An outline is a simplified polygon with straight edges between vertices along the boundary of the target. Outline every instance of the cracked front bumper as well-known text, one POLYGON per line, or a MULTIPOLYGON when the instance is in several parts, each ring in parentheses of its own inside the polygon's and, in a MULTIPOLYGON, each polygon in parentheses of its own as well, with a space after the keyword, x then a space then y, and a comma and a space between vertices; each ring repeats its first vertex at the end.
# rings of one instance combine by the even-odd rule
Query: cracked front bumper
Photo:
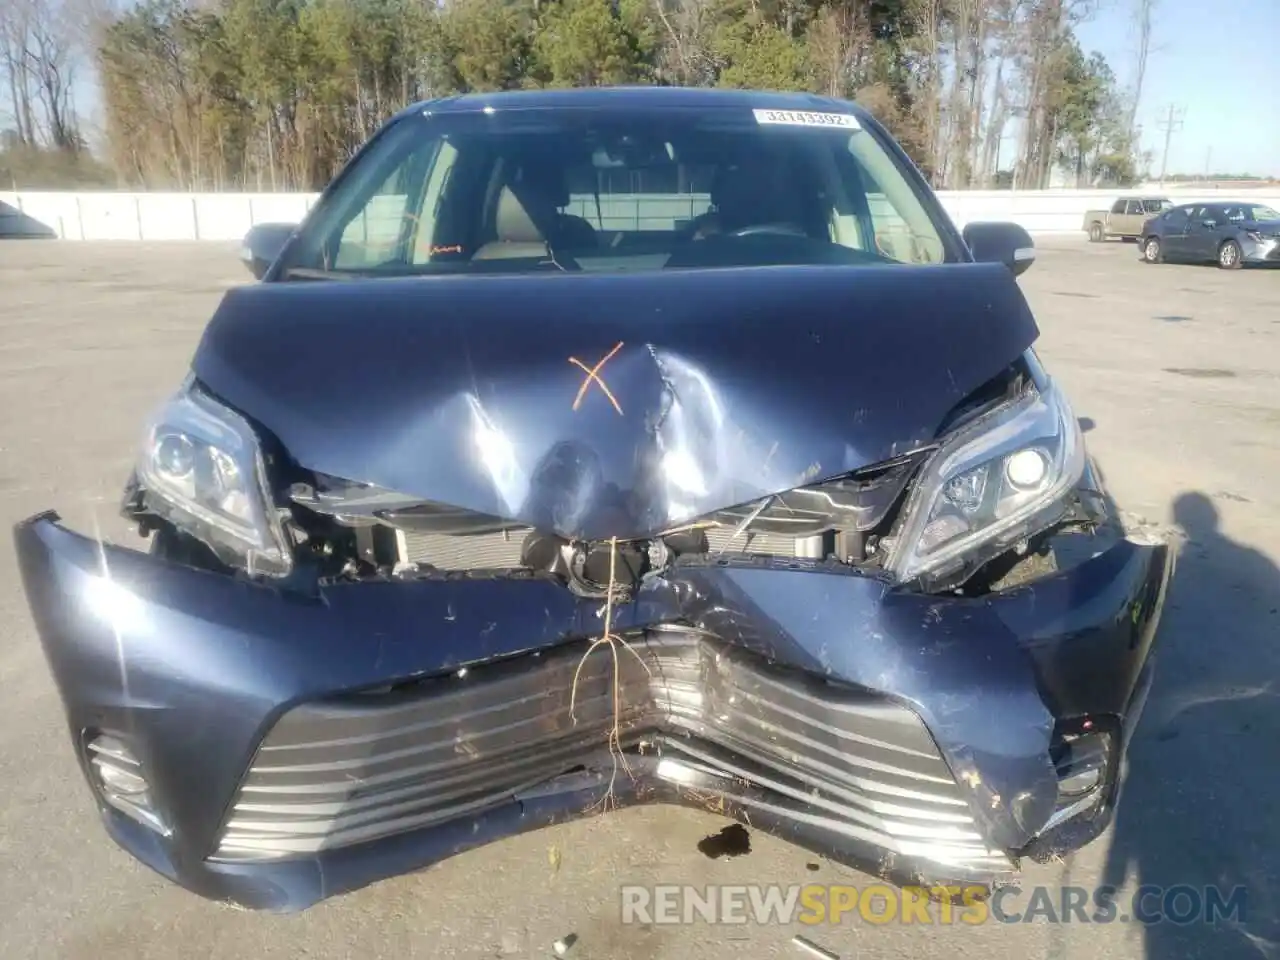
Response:
POLYGON ((613 613, 630 649, 597 649, 578 670, 591 638, 600 632, 599 602, 579 600, 555 582, 531 578, 428 579, 333 584, 306 598, 83 538, 46 513, 18 525, 15 537, 30 608, 65 706, 74 745, 112 837, 153 869, 203 895, 265 909, 292 910, 498 839, 596 811, 608 792, 616 804, 670 802, 722 811, 831 858, 904 879, 945 882, 992 880, 1014 869, 1018 856, 1079 845, 1102 831, 1114 805, 1120 756, 1150 681, 1150 650, 1173 561, 1167 547, 1122 539, 1093 559, 1019 589, 974 600, 902 592, 876 579, 816 564, 740 562, 678 567, 613 613), (92 756, 94 739, 126 747, 145 781, 149 819, 128 815, 109 800, 92 756), (1085 804, 1062 794, 1064 741, 1086 729, 1111 738, 1103 775, 1085 804), (620 704, 619 742, 629 769, 615 769, 605 749, 620 704))

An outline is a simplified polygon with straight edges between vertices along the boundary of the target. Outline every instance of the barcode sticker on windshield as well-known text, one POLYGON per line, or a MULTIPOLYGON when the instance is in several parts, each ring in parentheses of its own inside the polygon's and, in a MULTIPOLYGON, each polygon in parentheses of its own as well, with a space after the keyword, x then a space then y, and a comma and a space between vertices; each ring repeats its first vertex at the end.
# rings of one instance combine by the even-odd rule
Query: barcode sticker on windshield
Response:
POLYGON ((758 123, 840 128, 858 130, 860 126, 856 118, 851 114, 765 109, 754 109, 754 115, 758 123))

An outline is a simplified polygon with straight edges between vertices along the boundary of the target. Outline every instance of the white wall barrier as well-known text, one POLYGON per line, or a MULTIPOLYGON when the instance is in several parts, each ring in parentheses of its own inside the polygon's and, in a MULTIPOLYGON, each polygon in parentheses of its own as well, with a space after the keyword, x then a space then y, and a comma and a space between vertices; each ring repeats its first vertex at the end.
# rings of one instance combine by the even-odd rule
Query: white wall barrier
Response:
MULTIPOLYGON (((220 193, 216 194, 0 192, 0 234, 6 221, 20 219, 66 240, 178 240, 237 241, 256 223, 300 221, 318 197, 311 193, 220 193)), ((943 191, 937 195, 957 226, 976 221, 1007 220, 1020 224, 1033 233, 1082 233, 1083 214, 1089 209, 1108 208, 1119 196, 1150 195, 1153 191, 1048 190, 1044 191, 943 191)), ((598 211, 593 197, 574 196, 570 210, 607 229, 651 229, 689 218, 707 208, 705 195, 634 196, 603 197, 598 211)), ((1240 195, 1167 193, 1176 202, 1216 202, 1237 199, 1280 207, 1280 191, 1247 190, 1240 195)))

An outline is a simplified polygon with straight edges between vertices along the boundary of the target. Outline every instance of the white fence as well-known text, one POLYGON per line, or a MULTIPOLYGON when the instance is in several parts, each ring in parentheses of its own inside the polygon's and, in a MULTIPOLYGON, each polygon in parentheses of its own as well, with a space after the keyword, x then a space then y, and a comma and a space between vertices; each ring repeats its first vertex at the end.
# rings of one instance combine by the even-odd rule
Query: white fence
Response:
MULTIPOLYGON (((196 240, 237 241, 257 222, 300 222, 316 199, 316 194, 233 194, 0 192, 0 234, 6 221, 22 221, 13 232, 49 232, 67 240, 196 240)), ((1108 208, 1120 196, 1153 194, 1160 191, 1048 191, 958 191, 938 193, 942 203, 959 228, 973 221, 1007 220, 1019 223, 1033 233, 1079 233, 1086 209, 1108 208)), ((624 197, 602 197, 604 227, 618 229, 650 227, 686 218, 705 198, 687 195, 624 197)), ((1280 207, 1280 192, 1247 190, 1240 196, 1167 194, 1178 203, 1238 199, 1280 207)), ((596 222, 595 205, 575 196, 574 211, 596 222)))

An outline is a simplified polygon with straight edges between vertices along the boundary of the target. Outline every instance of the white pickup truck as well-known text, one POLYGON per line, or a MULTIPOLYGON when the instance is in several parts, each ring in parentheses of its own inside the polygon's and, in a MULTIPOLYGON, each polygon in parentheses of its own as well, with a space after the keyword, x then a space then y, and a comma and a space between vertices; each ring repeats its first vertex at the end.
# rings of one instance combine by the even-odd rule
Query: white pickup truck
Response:
POLYGON ((1088 210, 1084 216, 1083 227, 1092 242, 1101 242, 1110 238, 1135 239, 1139 236, 1146 221, 1174 205, 1167 197, 1130 197, 1117 199, 1109 210, 1088 210))

